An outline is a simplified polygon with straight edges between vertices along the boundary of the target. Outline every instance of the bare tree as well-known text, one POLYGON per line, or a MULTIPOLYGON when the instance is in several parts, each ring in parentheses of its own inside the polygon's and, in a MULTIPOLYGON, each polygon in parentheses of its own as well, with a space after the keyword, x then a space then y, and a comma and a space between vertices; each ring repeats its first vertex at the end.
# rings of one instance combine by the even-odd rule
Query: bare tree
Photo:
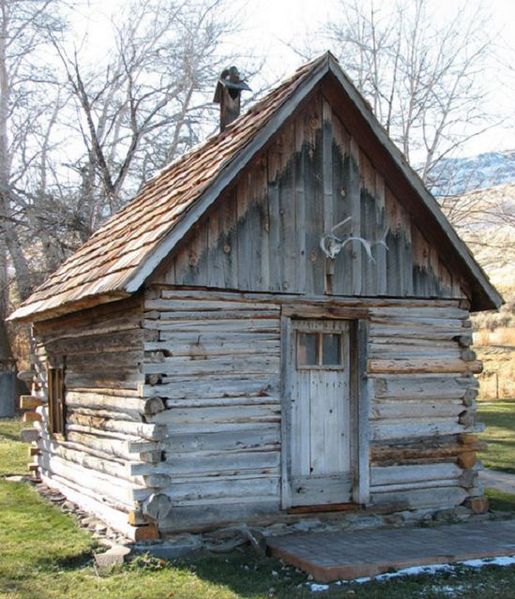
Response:
POLYGON ((210 122, 211 96, 214 84, 222 69, 227 66, 228 58, 221 48, 224 37, 237 26, 224 17, 224 0, 188 2, 173 2, 161 0, 135 0, 128 5, 124 18, 114 25, 115 43, 110 59, 105 64, 88 66, 78 49, 69 50, 62 44, 56 44, 67 74, 67 86, 74 99, 77 115, 74 135, 83 142, 84 152, 77 162, 69 165, 80 178, 80 201, 86 235, 95 229, 102 220, 114 212, 149 176, 199 141, 206 132, 206 124, 210 122))
POLYGON ((371 104, 375 114, 410 162, 416 167, 425 183, 430 187, 434 184, 433 171, 442 160, 475 136, 479 135, 488 125, 484 108, 485 91, 481 79, 491 40, 485 26, 486 17, 480 7, 463 12, 462 7, 456 9, 453 17, 441 24, 430 11, 429 0, 399 0, 393 7, 371 0, 339 0, 338 16, 323 27, 319 43, 329 45, 358 88, 371 104))
MULTIPOLYGON (((48 73, 38 58, 45 45, 49 44, 48 32, 62 30, 62 22, 59 17, 58 0, 0 0, 0 230, 2 237, 0 245, 0 292, 2 296, 0 303, 0 319, 2 328, 9 302, 8 264, 13 264, 18 295, 22 300, 29 295, 32 287, 32 275, 29 260, 23 248, 22 230, 24 226, 22 213, 24 201, 18 189, 25 187, 25 174, 39 152, 31 140, 32 135, 38 128, 44 111, 48 104, 47 95, 41 89, 48 86, 48 73)), ((5 330, 0 330, 0 343, 7 345, 5 330)), ((5 347, 0 352, 7 355, 10 351, 5 347)))

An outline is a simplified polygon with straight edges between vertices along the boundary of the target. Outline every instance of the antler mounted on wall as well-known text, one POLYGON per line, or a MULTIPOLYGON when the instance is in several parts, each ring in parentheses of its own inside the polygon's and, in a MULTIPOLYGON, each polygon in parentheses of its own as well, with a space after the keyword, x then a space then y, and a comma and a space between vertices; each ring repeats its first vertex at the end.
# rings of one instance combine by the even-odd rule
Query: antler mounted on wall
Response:
POLYGON ((383 234, 379 240, 371 241, 361 237, 349 234, 341 238, 335 235, 335 231, 343 227, 352 221, 352 216, 347 218, 333 226, 329 232, 324 234, 320 241, 320 248, 327 257, 334 260, 337 254, 339 254, 346 245, 351 242, 356 241, 362 244, 370 261, 375 262, 372 252, 372 247, 376 245, 383 245, 388 251, 389 249, 385 241, 387 233, 386 228, 383 232, 383 234))

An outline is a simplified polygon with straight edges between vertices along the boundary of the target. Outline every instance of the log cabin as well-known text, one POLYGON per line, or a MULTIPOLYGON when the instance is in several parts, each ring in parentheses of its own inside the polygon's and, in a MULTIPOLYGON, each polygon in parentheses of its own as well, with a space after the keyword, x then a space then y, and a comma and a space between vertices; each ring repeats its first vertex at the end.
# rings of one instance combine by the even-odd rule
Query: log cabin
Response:
POLYGON ((482 369, 472 349, 470 312, 498 308, 503 301, 489 280, 332 55, 328 53, 303 66, 243 115, 234 115, 235 91, 221 79, 217 99, 229 92, 230 117, 222 131, 159 172, 15 311, 11 318, 31 323, 35 348, 33 394, 21 399, 32 427, 23 436, 33 443, 34 473, 48 485, 134 540, 243 522, 277 521, 289 514, 336 510, 441 510, 464 504, 485 509, 477 474, 476 374, 482 369))

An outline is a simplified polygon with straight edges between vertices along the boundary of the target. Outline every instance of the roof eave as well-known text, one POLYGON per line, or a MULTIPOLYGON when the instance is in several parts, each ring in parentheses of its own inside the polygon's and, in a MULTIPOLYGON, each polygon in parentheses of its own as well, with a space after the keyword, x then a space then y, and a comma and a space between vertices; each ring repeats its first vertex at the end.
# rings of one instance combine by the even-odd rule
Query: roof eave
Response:
POLYGON ((21 323, 32 323, 48 320, 76 312, 107 303, 126 299, 133 294, 121 290, 97 295, 92 295, 60 304, 55 306, 49 305, 48 300, 43 300, 39 302, 34 302, 25 306, 21 306, 14 311, 7 319, 7 321, 15 321, 21 323))

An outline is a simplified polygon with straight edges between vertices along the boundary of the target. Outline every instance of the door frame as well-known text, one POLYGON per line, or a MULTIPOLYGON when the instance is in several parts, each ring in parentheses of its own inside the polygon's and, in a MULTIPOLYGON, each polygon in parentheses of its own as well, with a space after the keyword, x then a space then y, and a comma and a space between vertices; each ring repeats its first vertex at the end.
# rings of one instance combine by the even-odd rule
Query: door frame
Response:
POLYGON ((291 442, 292 424, 291 405, 292 373, 290 369, 295 362, 295 347, 292 320, 344 320, 349 322, 350 346, 350 380, 351 450, 352 502, 363 506, 369 502, 370 492, 369 431, 369 387, 367 372, 368 323, 365 318, 337 317, 333 314, 321 314, 313 315, 308 309, 305 314, 296 310, 294 315, 281 315, 281 474, 281 506, 284 511, 292 506, 290 481, 291 477, 291 442))

